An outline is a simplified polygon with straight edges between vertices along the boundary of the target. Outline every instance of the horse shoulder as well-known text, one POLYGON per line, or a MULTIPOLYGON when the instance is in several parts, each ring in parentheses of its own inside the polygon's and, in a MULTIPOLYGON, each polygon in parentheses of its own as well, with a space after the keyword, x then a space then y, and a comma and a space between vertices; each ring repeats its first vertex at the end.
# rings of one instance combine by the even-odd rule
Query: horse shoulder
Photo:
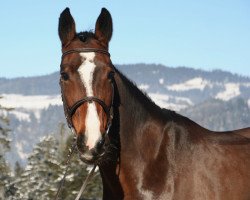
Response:
POLYGON ((170 195, 167 192, 170 188, 172 192, 170 196, 174 199, 221 199, 242 197, 243 200, 250 195, 249 189, 250 187, 250 175, 249 171, 250 165, 250 142, 249 137, 249 128, 230 132, 222 132, 222 133, 210 131, 202 127, 185 117, 181 118, 179 120, 166 123, 165 133, 169 138, 167 153, 169 165, 168 181, 165 187, 165 191, 162 195, 166 197, 170 195))

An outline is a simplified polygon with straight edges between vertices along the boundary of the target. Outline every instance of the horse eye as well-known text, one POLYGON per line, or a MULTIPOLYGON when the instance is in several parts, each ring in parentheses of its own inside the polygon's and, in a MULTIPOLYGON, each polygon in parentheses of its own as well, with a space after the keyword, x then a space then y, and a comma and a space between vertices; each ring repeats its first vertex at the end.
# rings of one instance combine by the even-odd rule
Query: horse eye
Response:
POLYGON ((108 77, 109 80, 112 80, 114 77, 115 72, 114 71, 110 71, 112 72, 109 72, 108 77))
POLYGON ((69 75, 67 73, 63 72, 61 72, 61 78, 65 81, 67 81, 69 79, 69 75))

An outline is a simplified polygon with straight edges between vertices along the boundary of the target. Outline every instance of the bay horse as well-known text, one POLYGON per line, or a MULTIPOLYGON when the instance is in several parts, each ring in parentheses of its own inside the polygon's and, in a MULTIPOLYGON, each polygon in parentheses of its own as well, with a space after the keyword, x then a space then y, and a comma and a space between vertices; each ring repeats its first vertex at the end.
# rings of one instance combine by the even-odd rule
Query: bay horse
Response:
POLYGON ((189 119, 170 110, 160 108, 144 93, 137 88, 135 84, 127 78, 113 66, 108 49, 113 30, 112 19, 107 9, 103 8, 98 18, 93 32, 76 32, 75 22, 67 7, 60 15, 58 31, 62 46, 62 57, 60 69, 60 84, 65 114, 68 124, 75 132, 77 136, 77 146, 81 159, 88 164, 98 164, 103 184, 103 200, 117 200, 121 199, 130 200, 161 199, 166 200, 170 199, 185 200, 201 199, 250 200, 250 128, 225 132, 216 132, 205 129, 189 119))

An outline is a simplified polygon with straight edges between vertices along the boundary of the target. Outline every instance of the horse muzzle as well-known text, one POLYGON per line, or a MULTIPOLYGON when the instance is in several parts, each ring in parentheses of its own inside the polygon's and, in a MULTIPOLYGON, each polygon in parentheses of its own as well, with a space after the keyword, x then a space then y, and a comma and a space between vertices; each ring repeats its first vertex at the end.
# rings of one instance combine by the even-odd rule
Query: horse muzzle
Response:
POLYGON ((86 143, 84 135, 80 134, 82 135, 77 136, 77 147, 79 154, 80 159, 87 164, 94 164, 104 155, 105 151, 104 147, 105 139, 103 136, 96 144, 93 148, 89 149, 86 145, 86 143))

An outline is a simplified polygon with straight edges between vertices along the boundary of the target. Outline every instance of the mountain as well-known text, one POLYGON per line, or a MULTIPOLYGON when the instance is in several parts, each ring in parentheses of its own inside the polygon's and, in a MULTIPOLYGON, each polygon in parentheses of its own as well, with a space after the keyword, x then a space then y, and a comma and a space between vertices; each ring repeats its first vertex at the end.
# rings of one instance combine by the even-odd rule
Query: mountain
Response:
MULTIPOLYGON (((202 102, 209 98, 215 98, 224 100, 228 100, 235 97, 241 97, 245 99, 250 99, 250 77, 242 76, 219 70, 206 71, 183 67, 174 68, 161 65, 157 65, 153 64, 149 65, 143 64, 138 64, 134 65, 117 65, 116 67, 131 79, 135 81, 137 85, 148 93, 153 95, 156 94, 163 94, 168 96, 159 96, 157 97, 162 103, 169 104, 179 105, 178 110, 185 107, 202 102)), ((60 73, 56 72, 49 75, 33 77, 12 79, 0 78, 0 94, 11 94, 34 95, 59 95, 60 91, 58 82, 60 73)))
POLYGON ((49 95, 58 94, 60 90, 59 89, 59 74, 60 73, 56 72, 49 75, 40 76, 28 77, 22 77, 10 79, 4 78, 0 78, 0 94, 13 94, 34 95, 49 95))
MULTIPOLYGON (((199 70, 185 67, 172 68, 161 65, 136 64, 134 65, 117 65, 116 67, 123 73, 136 83, 140 89, 144 90, 159 106, 170 109, 175 110, 188 117, 205 127, 214 130, 225 130, 242 128, 250 125, 250 116, 249 112, 250 102, 250 78, 226 72, 220 70, 208 71, 199 70)), ((59 72, 48 75, 33 77, 23 77, 11 79, 0 78, 0 96, 4 96, 0 101, 0 105, 16 108, 8 114, 11 120, 12 136, 12 152, 7 156, 12 164, 17 160, 25 162, 25 160, 35 144, 39 141, 42 136, 56 133, 60 123, 65 123, 59 85, 59 72)))
POLYGON ((190 107, 180 111, 181 115, 187 116, 197 123, 211 130, 216 131, 221 131, 238 129, 250 126, 250 108, 245 100, 241 98, 236 98, 225 102, 218 99, 209 99, 199 104, 190 107))

